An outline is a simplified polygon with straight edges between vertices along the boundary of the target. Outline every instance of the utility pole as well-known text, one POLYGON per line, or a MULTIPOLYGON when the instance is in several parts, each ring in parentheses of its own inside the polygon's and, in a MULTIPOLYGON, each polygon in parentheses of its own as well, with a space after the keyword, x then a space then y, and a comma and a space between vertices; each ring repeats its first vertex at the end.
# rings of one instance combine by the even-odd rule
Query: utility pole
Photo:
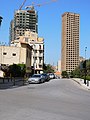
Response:
POLYGON ((87 47, 85 47, 85 59, 84 63, 85 69, 84 67, 85 71, 85 75, 84 80, 84 84, 86 84, 86 71, 87 73, 86 66, 86 53, 87 47))
POLYGON ((1 27, 1 23, 3 18, 0 16, 0 25, 1 27))
MULTIPOLYGON (((86 60, 86 55, 87 47, 85 47, 85 85, 86 83, 86 79, 87 73, 86 60)), ((89 80, 87 80, 87 86, 89 86, 89 80)))

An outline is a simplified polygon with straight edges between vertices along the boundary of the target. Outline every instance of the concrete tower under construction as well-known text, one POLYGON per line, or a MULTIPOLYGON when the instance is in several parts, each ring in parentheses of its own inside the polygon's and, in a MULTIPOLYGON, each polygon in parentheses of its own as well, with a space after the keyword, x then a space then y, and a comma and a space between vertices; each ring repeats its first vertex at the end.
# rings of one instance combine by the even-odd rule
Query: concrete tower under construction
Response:
POLYGON ((61 70, 63 71, 67 71, 69 73, 72 71, 78 66, 79 62, 79 27, 80 21, 79 23, 80 17, 80 15, 75 13, 67 12, 65 12, 62 16, 62 43, 61 48, 62 46, 61 53, 61 70))
POLYGON ((16 10, 14 13, 14 19, 11 21, 10 26, 10 42, 14 40, 18 39, 19 36, 23 36, 25 33, 25 31, 32 30, 30 31, 38 33, 38 15, 36 11, 34 10, 16 10))

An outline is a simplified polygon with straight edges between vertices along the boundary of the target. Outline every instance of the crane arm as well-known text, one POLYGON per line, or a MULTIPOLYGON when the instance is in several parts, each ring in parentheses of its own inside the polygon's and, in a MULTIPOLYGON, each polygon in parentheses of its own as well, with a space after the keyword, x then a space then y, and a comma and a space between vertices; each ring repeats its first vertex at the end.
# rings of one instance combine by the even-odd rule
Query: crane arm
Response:
POLYGON ((48 4, 52 2, 56 2, 58 0, 53 0, 40 4, 36 5, 39 7, 43 5, 44 5, 48 4))
POLYGON ((21 10, 26 1, 27 0, 24 0, 24 1, 20 7, 19 10, 21 10))
POLYGON ((27 9, 29 8, 34 9, 34 7, 38 6, 38 7, 48 4, 52 2, 56 2, 58 0, 51 0, 51 1, 40 4, 34 5, 34 2, 32 5, 24 7, 27 9))

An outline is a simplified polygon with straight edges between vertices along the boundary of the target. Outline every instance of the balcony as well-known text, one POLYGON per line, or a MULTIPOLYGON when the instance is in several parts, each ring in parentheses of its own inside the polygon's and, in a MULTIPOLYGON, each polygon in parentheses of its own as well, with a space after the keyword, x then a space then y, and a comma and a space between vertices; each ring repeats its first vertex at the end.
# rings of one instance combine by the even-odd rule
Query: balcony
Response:
POLYGON ((40 57, 43 57, 43 53, 37 55, 40 57))

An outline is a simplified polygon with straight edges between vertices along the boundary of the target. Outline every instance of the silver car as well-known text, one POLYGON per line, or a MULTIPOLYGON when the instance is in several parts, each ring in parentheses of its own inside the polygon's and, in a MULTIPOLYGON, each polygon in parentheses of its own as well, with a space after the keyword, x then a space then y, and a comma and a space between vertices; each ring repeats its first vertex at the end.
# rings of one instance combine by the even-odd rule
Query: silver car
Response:
POLYGON ((33 74, 35 75, 31 75, 33 76, 28 79, 28 83, 43 83, 45 80, 44 76, 43 76, 40 74, 33 74))

